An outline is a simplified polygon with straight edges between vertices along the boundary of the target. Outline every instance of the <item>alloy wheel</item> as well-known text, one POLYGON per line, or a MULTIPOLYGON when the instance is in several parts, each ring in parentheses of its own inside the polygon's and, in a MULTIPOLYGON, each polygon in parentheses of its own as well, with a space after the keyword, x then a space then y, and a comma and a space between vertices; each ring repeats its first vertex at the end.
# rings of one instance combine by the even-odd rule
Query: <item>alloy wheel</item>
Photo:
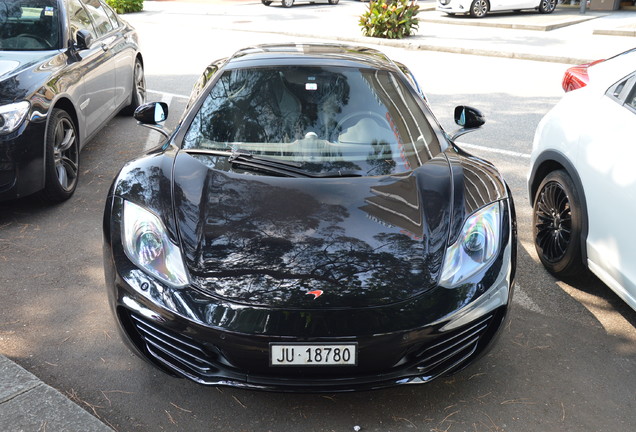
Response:
POLYGON ((483 17, 487 14, 489 7, 489 3, 485 0, 475 0, 472 4, 471 6, 470 13, 473 17, 477 17, 479 18, 483 17))
POLYGON ((64 117, 59 119, 55 127, 53 149, 53 154, 56 177, 61 188, 68 192, 73 190, 77 181, 79 161, 79 152, 76 133, 73 125, 68 118, 64 117))
POLYGON ((556 0, 542 0, 539 7, 539 11, 542 13, 550 13, 554 11, 556 7, 556 0))
POLYGON ((544 187, 540 194, 539 199, 535 208, 536 241, 542 252, 543 257, 550 262, 557 262, 563 258, 566 253, 571 240, 572 228, 572 216, 569 198, 560 184, 556 182, 549 182, 544 187))
POLYGON ((144 70, 142 65, 138 60, 135 65, 134 74, 134 82, 137 101, 139 105, 145 103, 146 99, 146 86, 144 70))

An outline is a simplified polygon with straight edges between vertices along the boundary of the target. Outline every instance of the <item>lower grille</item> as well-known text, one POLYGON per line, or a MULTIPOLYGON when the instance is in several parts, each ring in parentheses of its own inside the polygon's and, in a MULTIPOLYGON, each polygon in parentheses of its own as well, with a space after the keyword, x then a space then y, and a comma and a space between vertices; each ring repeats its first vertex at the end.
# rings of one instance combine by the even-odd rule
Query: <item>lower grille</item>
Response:
POLYGON ((438 376, 450 371, 461 364, 474 354, 477 349, 480 340, 488 328, 493 315, 489 315, 468 327, 456 330, 443 335, 442 340, 431 345, 424 347, 416 356, 418 365, 417 370, 425 376, 438 376))
POLYGON ((204 349, 200 344, 183 335, 171 331, 139 316, 134 314, 130 314, 131 321, 145 345, 145 349, 156 359, 167 367, 198 376, 208 375, 217 372, 219 368, 215 366, 215 362, 218 360, 217 356, 211 356, 209 350, 204 349))

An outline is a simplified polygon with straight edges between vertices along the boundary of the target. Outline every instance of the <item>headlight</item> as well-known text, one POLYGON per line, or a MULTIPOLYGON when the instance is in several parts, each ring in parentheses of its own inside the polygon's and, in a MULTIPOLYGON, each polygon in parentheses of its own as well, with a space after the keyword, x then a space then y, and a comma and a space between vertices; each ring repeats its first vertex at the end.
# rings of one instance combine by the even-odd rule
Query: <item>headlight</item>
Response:
POLYGON ((164 225, 157 216, 137 205, 124 200, 123 213, 123 226, 122 230, 124 250, 129 259, 142 269, 166 283, 177 287, 187 285, 188 279, 179 247, 168 238, 164 225))
POLYGON ((457 286, 492 262, 499 252, 501 219, 500 203, 496 202, 481 209, 472 214, 466 221, 456 242, 447 249, 440 282, 441 287, 451 288, 457 286))
POLYGON ((21 102, 0 106, 0 134, 8 134, 16 130, 25 118, 29 110, 30 104, 26 101, 21 101, 21 102))

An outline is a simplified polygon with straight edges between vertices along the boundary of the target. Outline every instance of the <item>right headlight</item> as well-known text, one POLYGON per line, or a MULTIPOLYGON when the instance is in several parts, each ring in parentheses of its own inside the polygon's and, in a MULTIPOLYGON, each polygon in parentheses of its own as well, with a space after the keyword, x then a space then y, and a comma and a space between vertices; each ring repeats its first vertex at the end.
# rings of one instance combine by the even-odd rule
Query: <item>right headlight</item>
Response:
POLYGON ((20 102, 0 106, 0 135, 8 134, 14 132, 24 120, 29 110, 30 106, 29 101, 22 101, 20 102))
POLYGON ((180 287, 188 285, 188 278, 179 247, 170 240, 163 224, 157 216, 142 207, 124 200, 122 239, 124 250, 129 259, 139 267, 164 282, 173 286, 180 287))
POLYGON ((499 201, 475 211, 466 221, 456 242, 447 249, 442 270, 440 285, 446 288, 452 288, 459 285, 488 265, 495 259, 499 250, 501 230, 501 210, 499 201))

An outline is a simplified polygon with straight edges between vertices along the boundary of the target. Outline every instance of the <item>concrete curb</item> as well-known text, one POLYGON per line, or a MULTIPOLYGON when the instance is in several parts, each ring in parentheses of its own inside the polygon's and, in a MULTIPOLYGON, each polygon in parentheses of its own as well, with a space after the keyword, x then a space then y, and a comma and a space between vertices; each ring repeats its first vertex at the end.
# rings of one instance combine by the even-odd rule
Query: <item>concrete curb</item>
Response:
POLYGON ((35 431, 104 432, 112 432, 113 430, 59 392, 41 381, 37 377, 0 354, 0 429, 4 431, 22 432, 35 431))

